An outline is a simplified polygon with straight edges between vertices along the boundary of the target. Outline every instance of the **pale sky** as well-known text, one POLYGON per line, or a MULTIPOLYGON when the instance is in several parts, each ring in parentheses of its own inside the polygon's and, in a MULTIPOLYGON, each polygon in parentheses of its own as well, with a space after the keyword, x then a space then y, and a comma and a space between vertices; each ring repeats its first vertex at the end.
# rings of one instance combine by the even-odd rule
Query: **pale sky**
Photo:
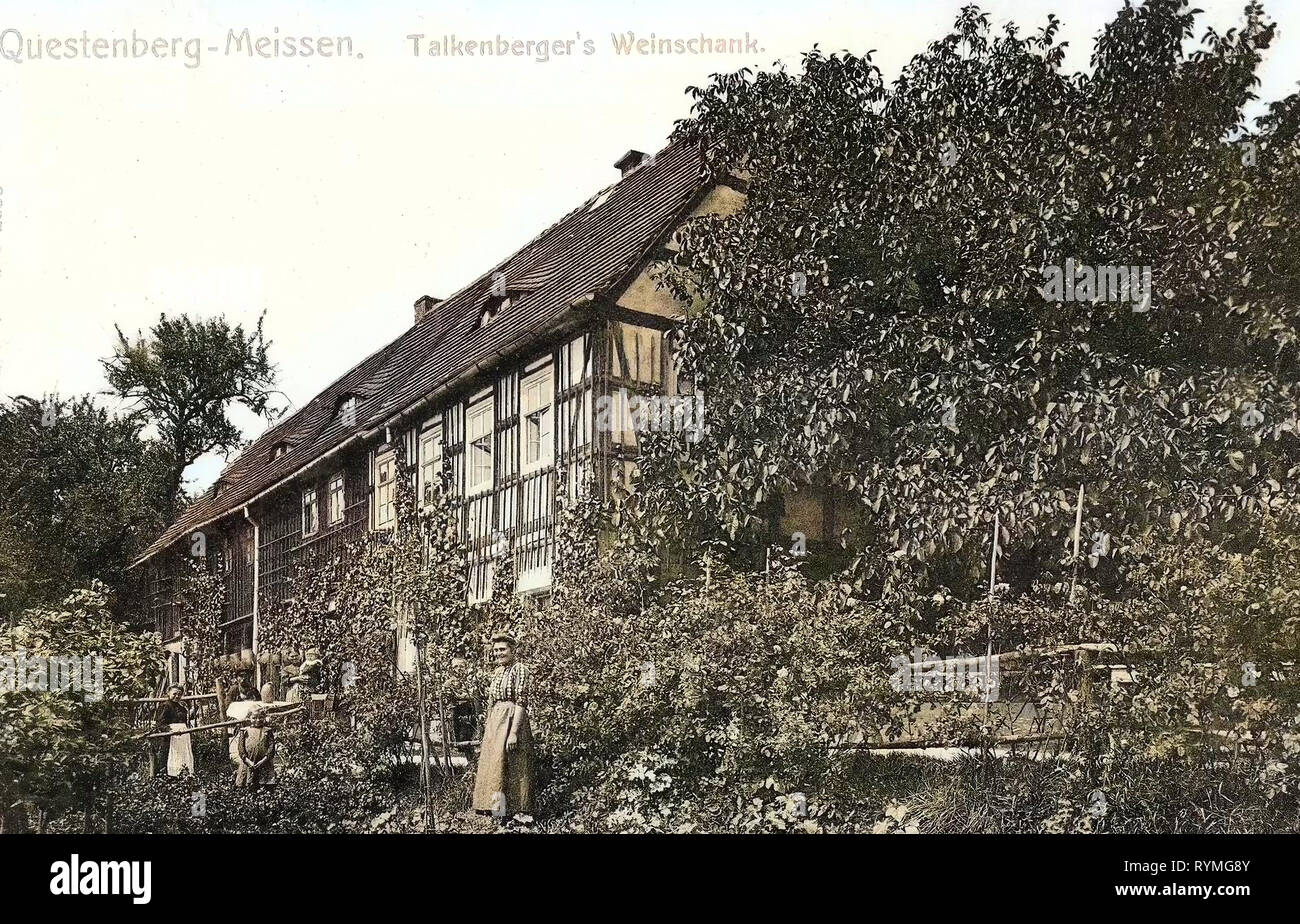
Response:
MULTIPOLYGON (((111 353, 114 322, 129 332, 152 323, 161 311, 253 321, 263 309, 282 388, 293 408, 410 325, 417 295, 448 296, 617 177, 612 163, 628 149, 657 150, 690 105, 684 88, 707 83, 710 72, 796 61, 814 42, 829 50, 875 51, 888 78, 952 24, 963 0, 759 0, 707 3, 672 0, 421 2, 17 2, 0 2, 0 395, 97 392, 105 387, 98 359, 111 353), (453 33, 457 39, 572 40, 573 55, 552 57, 428 57, 427 42, 453 33), (261 58, 227 46, 228 34, 350 37, 350 56, 261 58), (610 33, 643 37, 749 37, 757 51, 737 54, 619 55, 610 33), (111 58, 113 39, 133 40, 165 40, 167 57, 111 58), (65 58, 27 58, 27 49, 52 41, 65 58), (103 59, 81 57, 83 31, 92 56, 98 38, 103 59), (424 33, 418 58, 407 34, 424 33)), ((1028 32, 1056 11, 1071 47, 1070 68, 1085 68, 1093 37, 1121 0, 1000 0, 981 4, 997 24, 1013 19, 1028 32)), ((1261 72, 1263 100, 1284 97, 1300 80, 1300 1, 1272 0, 1265 5, 1280 31, 1261 72)), ((1200 0, 1202 23, 1222 30, 1237 24, 1246 0, 1200 0)), ((190 488, 210 484, 220 459, 194 466, 190 488)))

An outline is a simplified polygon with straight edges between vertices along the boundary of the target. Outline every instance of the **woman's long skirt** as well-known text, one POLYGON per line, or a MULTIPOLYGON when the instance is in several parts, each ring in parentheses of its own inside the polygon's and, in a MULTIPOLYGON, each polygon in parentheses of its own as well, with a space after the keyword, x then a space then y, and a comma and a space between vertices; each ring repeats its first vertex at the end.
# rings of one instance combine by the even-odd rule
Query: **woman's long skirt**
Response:
POLYGON ((487 713, 475 778, 473 805, 474 810, 490 812, 498 818, 534 810, 533 776, 534 745, 526 709, 504 700, 492 706, 487 713), (513 749, 507 747, 512 732, 518 742, 513 749))
MULTIPOLYGON (((195 771, 194 759, 190 734, 170 735, 167 765, 167 772, 169 776, 179 776, 188 771, 192 776, 195 771)), ((168 726, 171 731, 183 730, 189 727, 184 723, 173 723, 168 726)))

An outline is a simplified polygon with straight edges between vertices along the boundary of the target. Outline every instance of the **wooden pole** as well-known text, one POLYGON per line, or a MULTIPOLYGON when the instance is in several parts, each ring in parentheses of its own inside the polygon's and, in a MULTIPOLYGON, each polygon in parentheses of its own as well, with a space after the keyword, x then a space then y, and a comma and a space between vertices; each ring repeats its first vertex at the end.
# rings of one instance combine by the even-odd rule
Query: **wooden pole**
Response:
MULTIPOLYGON (((235 719, 214 723, 188 727, 184 729, 175 731, 171 730, 149 733, 137 737, 137 740, 141 740, 170 737, 175 735, 188 734, 199 731, 227 728, 252 724, 250 719, 235 719)), ((303 704, 298 704, 286 709, 274 710, 267 710, 267 717, 279 717, 293 714, 306 708, 303 704)))
POLYGON ((438 710, 441 732, 441 750, 446 774, 449 778, 453 768, 451 758, 450 745, 448 740, 449 728, 447 717, 447 712, 443 695, 439 693, 438 698, 438 710))
POLYGON ((1084 498, 1084 485, 1080 483, 1077 499, 1073 541, 1073 571, 1068 600, 1069 605, 1073 605, 1077 583, 1081 546, 1081 533, 1084 498))
MULTIPOLYGON (((1073 543, 1073 569, 1067 607, 1074 607, 1081 555, 1081 536, 1084 501, 1084 486, 1081 482, 1078 490, 1075 517, 1073 543)), ((1092 671, 1093 653, 1089 650, 1081 650, 1077 656, 1081 675, 1080 682, 1080 692, 1081 704, 1086 708, 1092 702, 1092 671)), ((1088 637, 1090 633, 1085 625, 1084 637, 1088 637)))
MULTIPOLYGON (((224 684, 220 676, 215 679, 215 693, 217 701, 218 716, 225 717, 229 704, 226 698, 224 684)), ((223 751, 228 751, 229 743, 229 732, 226 730, 222 730, 222 741, 223 751)))
MULTIPOLYGON (((908 749, 955 748, 967 748, 980 746, 981 742, 975 737, 947 739, 900 739, 892 741, 837 744, 829 745, 832 751, 880 751, 908 749)), ((1063 734, 1041 734, 1011 735, 993 738, 993 746, 1032 743, 1065 739, 1063 734)))
MULTIPOLYGON (((169 701, 169 697, 148 697, 121 701, 136 705, 161 704, 169 701)), ((215 694, 196 694, 179 697, 181 701, 188 701, 209 700, 214 698, 215 694)))
MULTIPOLYGON (((444 780, 449 779, 452 771, 452 766, 448 736, 448 729, 447 716, 443 695, 440 690, 437 697, 438 716, 440 725, 440 747, 444 768, 444 780)), ((430 544, 427 532, 427 523, 422 521, 420 525, 421 533, 421 550, 422 562, 426 569, 423 573, 427 574, 428 557, 430 553, 430 544)), ((430 681, 434 680, 431 666, 430 671, 430 681)))
MULTIPOLYGON (((431 775, 429 761, 429 733, 423 679, 424 667, 423 646, 416 640, 416 661, 415 668, 421 743, 421 778, 423 791, 425 812, 425 831, 436 830, 436 824, 433 817, 431 775)), ((395 627, 410 629, 409 622, 406 618, 398 619, 398 610, 397 565, 401 549, 399 544, 401 537, 400 526, 394 525, 392 546, 393 560, 390 576, 390 596, 391 613, 395 627)))
POLYGON ((424 650, 422 645, 416 643, 416 682, 419 705, 419 718, 421 734, 422 764, 421 774, 425 807, 426 828, 430 830, 436 829, 433 817, 431 773, 429 754, 429 733, 423 679, 424 650))
MULTIPOLYGON (((989 581, 987 598, 988 606, 988 615, 986 619, 986 633, 987 639, 985 669, 985 691, 991 690, 991 680, 993 648, 992 643, 991 627, 992 609, 995 598, 997 567, 1000 543, 1000 510, 995 510, 995 519, 993 528, 992 545, 990 560, 989 581)), ((986 722, 991 719, 991 701, 986 698, 986 722)))
POLYGON ((1000 510, 995 510, 995 519, 993 528, 992 547, 990 558, 989 579, 987 596, 988 602, 992 603, 994 599, 996 583, 997 563, 999 552, 1000 530, 1000 510))
MULTIPOLYGON (((996 653, 1000 664, 1013 664, 1021 661, 1065 655, 1076 655, 1081 652, 1110 654, 1119 652, 1118 646, 1110 643, 1079 643, 1046 648, 1015 650, 996 653)), ((920 670, 937 665, 954 664, 972 659, 957 657, 911 662, 908 666, 914 670, 920 670)), ((1151 653, 1148 649, 1125 649, 1124 655, 1151 653)))

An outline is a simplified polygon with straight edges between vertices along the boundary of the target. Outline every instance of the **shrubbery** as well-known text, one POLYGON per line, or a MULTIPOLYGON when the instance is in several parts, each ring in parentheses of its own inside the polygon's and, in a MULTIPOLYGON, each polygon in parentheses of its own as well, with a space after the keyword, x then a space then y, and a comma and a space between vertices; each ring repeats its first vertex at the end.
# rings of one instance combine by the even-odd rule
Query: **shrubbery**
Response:
POLYGON ((234 787, 230 761, 217 752, 200 761, 200 778, 174 778, 161 775, 148 780, 134 776, 116 784, 111 797, 110 830, 116 833, 322 833, 371 830, 371 821, 392 809, 403 793, 402 779, 361 744, 350 730, 330 722, 296 722, 276 727, 281 760, 275 785, 252 789, 234 787))
MULTIPOLYGON (((160 642, 156 634, 139 632, 114 618, 110 597, 101 585, 96 585, 73 593, 57 607, 31 609, 20 614, 13 625, 0 632, 0 655, 14 659, 19 652, 30 658, 103 658, 102 689, 52 690, 42 681, 39 689, 20 687, 29 677, 4 679, 21 688, 0 690, 0 829, 43 828, 48 820, 76 811, 89 829, 111 783, 126 774, 139 753, 128 701, 153 688, 161 674, 160 642)), ((82 686, 88 686, 90 678, 82 677, 82 686)))
POLYGON ((1261 517, 1256 538, 1237 552, 1227 545, 1163 543, 1135 550, 1129 591, 1118 598, 1084 593, 1067 606, 1062 587, 1045 586, 973 605, 937 593, 927 609, 908 609, 909 597, 864 602, 836 582, 809 582, 792 563, 775 562, 767 573, 734 572, 710 553, 694 576, 664 581, 648 557, 620 544, 597 556, 591 536, 567 536, 573 568, 559 565, 553 604, 525 615, 526 656, 534 666, 535 725, 544 761, 543 807, 563 826, 584 830, 820 830, 1043 831, 1300 830, 1294 766, 1300 749, 1294 605, 1300 598, 1300 529, 1292 513, 1261 517), (979 639, 988 618, 1001 628, 999 650, 1041 650, 1094 638, 1116 646, 1092 665, 1071 655, 1029 659, 1003 690, 1011 700, 992 715, 960 694, 906 694, 890 686, 890 658, 918 646, 950 651, 979 639), (863 746, 900 736, 924 699, 938 707, 925 727, 931 741, 974 745, 956 759, 904 774, 912 758, 866 757, 863 746), (1025 705, 1040 716, 1014 744, 998 740, 1017 733, 1007 717, 1025 705), (1086 693, 1081 672, 1093 676, 1086 693))
MULTIPOLYGON (((568 511, 549 602, 520 601, 503 565, 489 605, 466 606, 464 554, 451 503, 416 516, 407 477, 398 477, 398 526, 331 562, 310 563, 287 602, 262 614, 263 645, 319 645, 332 669, 344 724, 302 730, 281 790, 222 795, 208 825, 347 827, 373 808, 405 798, 401 754, 420 710, 415 684, 392 669, 395 626, 420 644, 427 708, 440 696, 477 700, 489 675, 485 642, 493 629, 516 629, 531 669, 544 827, 588 831, 1298 831, 1296 762, 1300 757, 1300 515, 1293 483, 1300 472, 1300 316, 1296 309, 1300 96, 1277 102, 1249 133, 1242 112, 1274 30, 1252 2, 1241 26, 1185 53, 1196 19, 1183 0, 1154 0, 1122 10, 1099 37, 1088 75, 1064 74, 1056 19, 1034 33, 997 32, 973 6, 890 87, 868 58, 810 52, 801 71, 721 75, 701 90, 677 140, 703 144, 711 171, 746 175, 746 208, 689 222, 663 281, 690 308, 674 339, 679 372, 707 395, 704 433, 644 435, 635 495, 568 511), (891 660, 918 650, 982 653, 1007 652, 1002 701, 983 705, 966 693, 896 689, 891 660), (786 498, 798 490, 835 501, 844 570, 768 550, 786 498), (1154 291, 1147 301, 1048 300, 1036 287, 1065 261, 1151 267, 1154 291), (874 753, 898 740, 946 746, 946 763, 874 753), (342 664, 355 666, 356 686, 338 687, 342 664), (987 587, 991 545, 1001 550, 993 587, 987 587), (665 565, 665 547, 690 563, 665 565)), ((185 787, 151 783, 167 824, 185 787)), ((445 811, 463 809, 463 780, 449 780, 438 802, 445 811)))

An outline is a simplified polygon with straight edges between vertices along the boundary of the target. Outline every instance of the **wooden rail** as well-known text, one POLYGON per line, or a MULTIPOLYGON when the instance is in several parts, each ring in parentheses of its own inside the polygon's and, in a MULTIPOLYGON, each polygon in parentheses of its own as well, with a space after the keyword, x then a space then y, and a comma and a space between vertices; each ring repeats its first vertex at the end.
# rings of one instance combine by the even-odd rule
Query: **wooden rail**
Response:
MULTIPOLYGON (((141 740, 170 737, 177 735, 182 735, 200 731, 251 725, 253 718, 225 720, 221 722, 189 727, 179 730, 158 731, 137 736, 137 740, 141 740)), ((261 714, 266 717, 280 717, 290 715, 303 710, 306 704, 293 704, 288 708, 278 707, 270 707, 261 714)))
MULTIPOLYGON (((139 705, 158 704, 170 701, 167 697, 146 697, 142 698, 120 701, 125 705, 139 705)), ((212 700, 217 700, 216 694, 197 694, 180 697, 181 701, 212 700)))

